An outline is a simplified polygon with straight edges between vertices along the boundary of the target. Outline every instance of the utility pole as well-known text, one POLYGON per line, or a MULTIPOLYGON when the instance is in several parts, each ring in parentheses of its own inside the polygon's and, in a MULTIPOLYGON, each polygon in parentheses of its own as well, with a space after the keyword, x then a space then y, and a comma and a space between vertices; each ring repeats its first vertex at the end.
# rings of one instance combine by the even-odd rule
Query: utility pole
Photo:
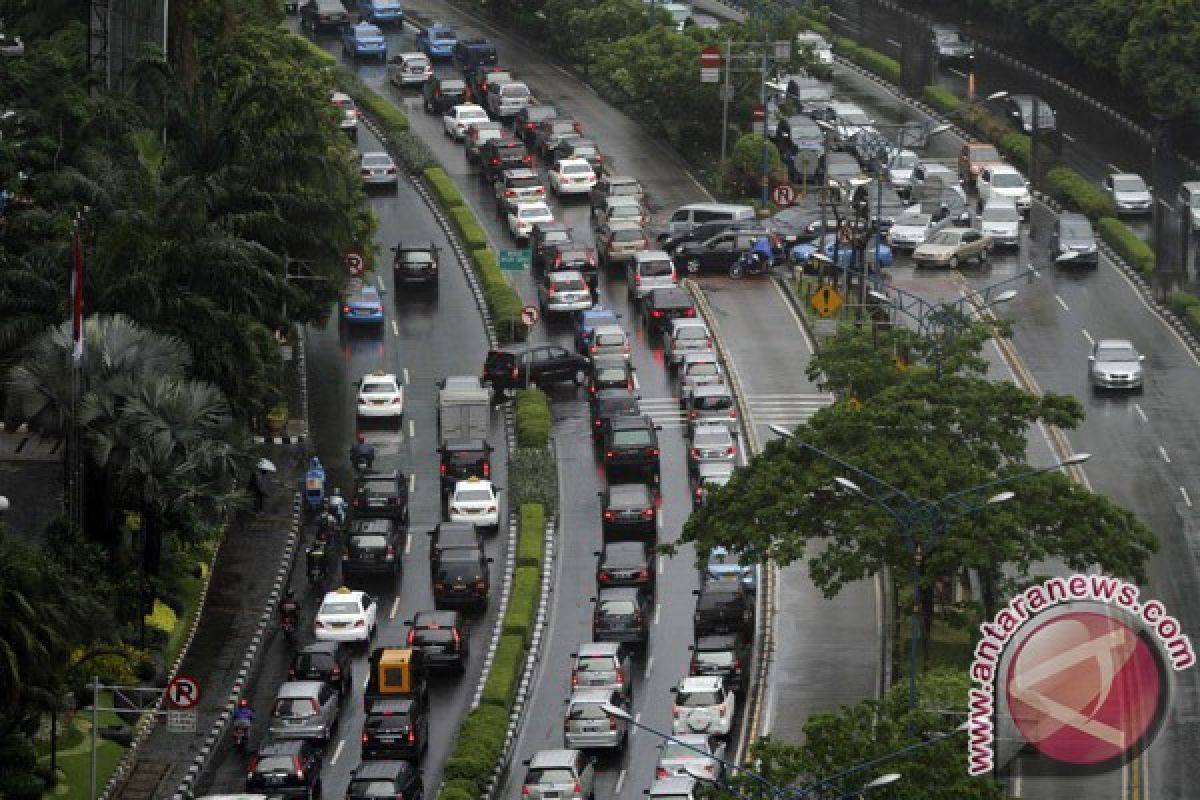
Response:
POLYGON ((769 209, 769 173, 770 167, 769 150, 770 142, 768 133, 769 117, 767 105, 767 77, 769 62, 769 49, 768 33, 764 27, 764 35, 762 57, 761 90, 761 104, 763 116, 763 128, 762 132, 763 142, 762 152, 761 205, 763 210, 769 209))
POLYGON ((732 38, 727 38, 722 61, 725 67, 724 82, 722 88, 722 105, 723 109, 722 118, 721 153, 721 162, 724 163, 727 157, 727 150, 729 105, 732 97, 732 89, 730 80, 732 72, 732 61, 733 43, 732 38))

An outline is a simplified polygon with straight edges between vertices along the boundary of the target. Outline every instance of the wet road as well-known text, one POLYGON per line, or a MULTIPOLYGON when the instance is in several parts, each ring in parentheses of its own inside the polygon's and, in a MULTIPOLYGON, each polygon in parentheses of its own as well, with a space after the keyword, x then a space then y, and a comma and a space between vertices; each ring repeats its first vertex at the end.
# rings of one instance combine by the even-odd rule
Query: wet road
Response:
MULTIPOLYGON (((450 374, 477 374, 487 351, 485 332, 465 277, 429 211, 412 189, 402 183, 399 192, 376 190, 371 193, 371 206, 380 224, 376 244, 384 254, 400 240, 434 242, 443 249, 439 293, 395 293, 388 258, 376 278, 384 288, 385 324, 378 330, 340 330, 336 315, 324 329, 308 331, 309 392, 314 445, 345 494, 350 484, 347 451, 355 433, 354 382, 376 368, 400 375, 406 383, 405 418, 402 431, 374 421, 361 427, 377 450, 376 469, 399 468, 410 476, 410 529, 403 557, 403 573, 399 585, 363 584, 380 598, 378 633, 372 646, 404 644, 407 620, 417 611, 433 608, 426 533, 439 518, 435 380, 450 374)), ((485 614, 472 617, 470 666, 464 676, 435 676, 431 690, 430 744, 423 762, 426 787, 436 787, 460 717, 469 710, 495 620, 495 601, 485 614)), ((356 649, 354 698, 343 704, 338 735, 326 750, 323 773, 323 797, 343 797, 350 771, 359 763, 359 735, 363 718, 362 690, 367 676, 365 651, 356 649)), ((291 651, 280 636, 273 637, 250 698, 259 716, 251 743, 260 741, 276 689, 284 681, 291 651)), ((226 747, 198 789, 209 792, 238 792, 244 787, 245 761, 226 747)), ((291 583, 302 603, 300 640, 308 642, 319 597, 308 590, 301 559, 291 583)), ((492 419, 493 468, 497 486, 506 486, 507 451, 502 418, 497 412, 492 419)), ((496 560, 492 566, 493 600, 501 577, 505 534, 504 529, 487 540, 487 554, 496 560)), ((359 146, 361 150, 382 149, 366 127, 360 125, 359 146)), ((502 519, 506 513, 502 495, 502 519)))

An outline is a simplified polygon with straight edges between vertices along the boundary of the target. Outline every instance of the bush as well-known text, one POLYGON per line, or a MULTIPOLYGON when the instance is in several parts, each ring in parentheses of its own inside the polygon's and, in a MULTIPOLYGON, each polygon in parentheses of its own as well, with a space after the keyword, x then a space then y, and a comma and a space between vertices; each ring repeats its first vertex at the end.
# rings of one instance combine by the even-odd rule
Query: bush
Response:
POLYGON ((1000 147, 1004 138, 1013 132, 1012 128, 1001 118, 989 112, 977 104, 966 104, 961 109, 960 113, 964 123, 978 134, 985 140, 995 143, 1000 147))
POLYGON ((1200 298, 1196 295, 1186 291, 1179 290, 1172 293, 1169 302, 1170 306, 1176 313, 1183 314, 1190 308, 1194 306, 1200 305, 1200 298))
POLYGON ((482 693, 481 702, 508 711, 511 707, 523 670, 526 652, 526 645, 524 637, 520 635, 507 633, 501 636, 493 661, 490 672, 482 693))
POLYGON ((13 771, 0 774, 0 796, 9 800, 40 800, 46 788, 45 783, 33 773, 24 771, 13 771))
POLYGON ((1192 306, 1187 309, 1185 313, 1184 319, 1189 328, 1194 332, 1200 334, 1200 307, 1192 306))
POLYGON ((1015 163, 1017 167, 1023 171, 1028 171, 1031 165, 1032 141, 1030 137, 1016 132, 1010 132, 1001 137, 997 146, 999 150, 1015 163))
POLYGON ((509 471, 509 503, 519 508, 527 504, 538 504, 544 507, 549 514, 557 508, 557 491, 556 487, 557 475, 556 464, 550 450, 545 448, 519 448, 510 454, 509 471))
POLYGON ((509 723, 509 715, 502 709, 487 705, 481 705, 467 714, 462 723, 462 732, 469 734, 469 738, 476 738, 487 743, 495 748, 498 755, 506 737, 509 723))
POLYGON ((486 248, 488 244, 487 236, 483 228, 478 223, 472 210, 464 206, 448 208, 448 212, 464 241, 467 250, 486 248))
POLYGON ((901 67, 899 62, 879 52, 869 48, 852 45, 843 55, 860 66, 894 84, 899 84, 901 77, 901 67))
POLYGON ((541 504, 528 503, 519 506, 519 519, 516 563, 518 567, 541 567, 543 561, 545 537, 545 513, 544 508, 541 504))
POLYGON ((939 86, 930 85, 923 88, 922 97, 927 104, 944 113, 956 113, 962 105, 962 101, 950 91, 939 86))
POLYGON ((457 750, 447 759, 442 773, 443 779, 456 781, 456 785, 464 787, 474 785, 477 792, 472 800, 477 800, 478 793, 492 776, 496 766, 496 758, 488 758, 484 753, 479 753, 460 755, 457 750))
POLYGON ((549 399, 546 394, 539 389, 519 390, 516 394, 515 415, 518 446, 543 448, 548 446, 552 422, 549 399))
POLYGON ((539 567, 523 566, 516 569, 514 576, 504 623, 503 633, 517 635, 527 644, 531 635, 540 597, 541 572, 539 567))
POLYGON ((493 319, 494 330, 501 343, 524 340, 529 332, 520 318, 523 304, 519 295, 505 279, 498 265, 495 253, 487 249, 476 249, 471 252, 471 263, 483 287, 487 304, 493 319))
POLYGON ((155 599, 152 613, 145 615, 144 620, 147 628, 153 628, 168 634, 173 631, 178 622, 178 618, 176 614, 169 606, 165 604, 159 599, 155 599))
MULTIPOLYGON (((1129 227, 1116 218, 1105 216, 1098 219, 1097 226, 1102 238, 1133 267, 1142 273, 1152 272, 1155 267, 1155 255, 1151 247, 1135 235, 1129 227)), ((1185 310, 1200 303, 1200 298, 1185 292, 1177 292, 1172 298, 1172 305, 1179 301, 1185 310)))
POLYGON ((478 800, 479 796, 479 791, 470 792, 460 787, 460 781, 448 782, 442 786, 437 795, 437 800, 478 800))
POLYGON ((423 173, 425 178, 432 188, 440 204, 448 211, 465 205, 465 201, 449 176, 442 167, 428 167, 423 173))
POLYGON ((1075 170, 1061 165, 1050 170, 1046 176, 1046 183, 1049 193, 1069 208, 1080 211, 1093 220, 1115 216, 1115 208, 1112 199, 1075 170))
POLYGON ((442 787, 442 791, 450 790, 456 793, 451 796, 459 796, 457 793, 461 792, 464 796, 469 797, 473 800, 478 799, 480 789, 474 781, 462 779, 455 779, 444 783, 442 787))
POLYGON ((292 52, 297 58, 312 62, 316 68, 337 65, 337 60, 335 56, 321 48, 308 38, 300 35, 292 34, 287 38, 293 44, 292 52))

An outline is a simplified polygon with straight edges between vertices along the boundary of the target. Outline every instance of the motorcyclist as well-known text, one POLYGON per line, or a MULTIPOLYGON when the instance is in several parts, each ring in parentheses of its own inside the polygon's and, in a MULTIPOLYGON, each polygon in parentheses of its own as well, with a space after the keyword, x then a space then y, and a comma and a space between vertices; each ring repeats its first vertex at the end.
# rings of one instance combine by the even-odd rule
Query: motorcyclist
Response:
POLYGON ((318 542, 311 545, 306 549, 306 562, 307 574, 311 577, 325 578, 326 574, 326 552, 323 544, 318 542))
POLYGON ((761 268, 765 271, 770 265, 774 258, 774 250, 770 240, 767 236, 760 236, 755 241, 752 247, 752 254, 759 260, 761 268))
POLYGON ((239 699, 238 706, 233 713, 232 718, 235 727, 242 727, 249 728, 251 724, 255 721, 256 715, 247 698, 244 697, 239 699))
POLYGON ((329 499, 329 506, 331 511, 336 519, 339 526, 345 526, 348 511, 345 498, 341 495, 340 488, 334 488, 329 499))
POLYGON ((375 447, 367 442, 364 434, 358 433, 354 444, 350 447, 350 458, 352 465, 356 466, 361 461, 365 463, 367 469, 373 468, 373 463, 375 456, 375 447))
POLYGON ((281 624, 285 627, 295 628, 298 616, 299 606, 298 602, 295 598, 293 590, 288 589, 279 605, 279 611, 281 619, 281 624))
POLYGON ((332 497, 326 497, 322 503, 321 510, 317 519, 317 540, 323 542, 335 534, 339 526, 338 518, 331 501, 332 497))

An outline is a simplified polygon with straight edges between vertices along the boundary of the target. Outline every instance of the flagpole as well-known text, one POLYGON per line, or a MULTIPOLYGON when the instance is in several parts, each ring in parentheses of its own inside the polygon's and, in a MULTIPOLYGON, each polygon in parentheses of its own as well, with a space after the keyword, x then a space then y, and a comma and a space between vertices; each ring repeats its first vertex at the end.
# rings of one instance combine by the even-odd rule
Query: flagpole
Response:
POLYGON ((84 338, 84 265, 81 237, 82 215, 77 214, 74 222, 72 246, 73 264, 71 285, 72 327, 72 344, 70 357, 71 387, 71 406, 68 436, 68 456, 69 462, 67 495, 68 517, 75 532, 81 534, 83 527, 83 458, 79 420, 79 409, 81 397, 84 338))

